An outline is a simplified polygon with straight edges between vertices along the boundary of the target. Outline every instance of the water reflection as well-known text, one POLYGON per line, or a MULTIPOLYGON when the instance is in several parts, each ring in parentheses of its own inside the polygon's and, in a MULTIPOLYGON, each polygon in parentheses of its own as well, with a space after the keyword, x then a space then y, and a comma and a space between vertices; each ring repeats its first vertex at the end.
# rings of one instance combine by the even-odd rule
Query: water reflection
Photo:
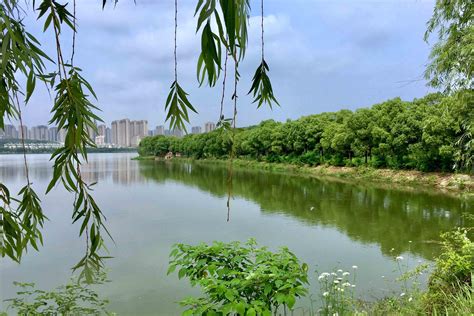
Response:
MULTIPOLYGON (((262 213, 268 215, 278 214, 295 218, 306 225, 335 228, 357 242, 379 244, 382 252, 386 255, 392 255, 391 250, 394 246, 399 253, 409 250, 430 260, 436 254, 437 248, 433 241, 438 240, 440 232, 448 230, 462 223, 461 213, 469 211, 470 201, 463 200, 443 194, 394 190, 360 184, 350 184, 314 178, 294 176, 250 170, 236 169, 234 173, 233 195, 258 204, 262 213)), ((205 163, 196 163, 153 161, 132 161, 133 154, 109 155, 99 154, 90 156, 89 163, 83 167, 82 173, 86 181, 128 186, 149 181, 161 183, 172 181, 194 187, 223 199, 227 193, 227 171, 225 166, 205 163)), ((18 155, 0 157, 0 179, 5 183, 21 181, 24 177, 23 161, 18 155)), ((45 157, 41 155, 32 155, 28 157, 30 166, 30 176, 37 181, 48 181, 52 175, 51 162, 45 164, 45 157)))
MULTIPOLYGON (((115 184, 128 185, 145 181, 145 179, 141 176, 136 162, 131 159, 137 154, 90 154, 88 163, 82 166, 81 172, 84 179, 89 183, 105 181, 115 184)), ((0 179, 6 183, 21 182, 25 177, 25 170, 23 166, 23 157, 18 155, 6 155, 0 157, 0 179)), ((46 162, 47 155, 29 155, 28 160, 30 177, 38 181, 47 181, 51 179, 53 162, 46 162)))
MULTIPOLYGON (((234 173, 233 192, 235 196, 258 203, 263 214, 281 214, 293 217, 308 225, 319 225, 325 227, 334 227, 354 240, 364 243, 378 243, 384 255, 395 255, 390 251, 394 246, 398 254, 408 250, 427 259, 433 258, 438 248, 434 242, 439 239, 440 232, 446 231, 462 223, 461 213, 468 211, 469 201, 464 201, 447 195, 422 192, 410 192, 386 189, 362 184, 349 184, 319 179, 237 169, 234 173)), ((227 171, 225 167, 199 163, 155 162, 142 161, 140 165, 140 172, 143 178, 161 182, 172 180, 194 187, 218 197, 227 196, 227 171)))

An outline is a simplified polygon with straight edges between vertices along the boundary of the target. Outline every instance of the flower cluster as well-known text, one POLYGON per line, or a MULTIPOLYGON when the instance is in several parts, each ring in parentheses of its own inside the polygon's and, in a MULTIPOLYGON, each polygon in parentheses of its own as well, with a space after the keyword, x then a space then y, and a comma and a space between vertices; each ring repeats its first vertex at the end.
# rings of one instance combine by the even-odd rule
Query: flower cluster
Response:
POLYGON ((355 277, 358 266, 352 266, 353 271, 350 272, 339 269, 333 272, 323 272, 318 275, 318 280, 320 284, 320 288, 322 307, 320 314, 325 315, 334 315, 332 314, 342 315, 346 313, 351 307, 353 301, 355 288, 355 277))

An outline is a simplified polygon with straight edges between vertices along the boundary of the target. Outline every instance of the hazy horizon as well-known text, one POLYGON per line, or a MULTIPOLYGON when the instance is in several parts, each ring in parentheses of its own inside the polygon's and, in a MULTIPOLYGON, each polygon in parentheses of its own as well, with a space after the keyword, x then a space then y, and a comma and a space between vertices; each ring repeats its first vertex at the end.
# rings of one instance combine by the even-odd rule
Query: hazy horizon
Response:
MULTIPOLYGON (((267 1, 265 11, 265 39, 266 55, 274 90, 282 107, 256 109, 248 92, 252 75, 259 62, 259 8, 253 0, 249 31, 249 49, 240 69, 238 126, 252 125, 266 119, 285 120, 322 112, 365 107, 395 97, 410 100, 430 92, 422 75, 431 48, 423 39, 426 23, 432 13, 434 1, 343 1, 339 2, 298 0, 289 5, 284 1, 267 1)), ((78 28, 75 63, 84 70, 84 74, 94 87, 99 99, 96 103, 103 111, 99 114, 109 126, 114 119, 148 120, 150 129, 165 124, 164 104, 172 78, 173 3, 159 3, 150 0, 128 1, 120 1, 115 9, 109 5, 103 11, 98 1, 84 0, 77 4, 78 28)), ((196 63, 199 47, 199 36, 195 34, 194 1, 181 1, 179 10, 178 47, 180 83, 190 95, 190 99, 199 111, 198 115, 192 114, 189 126, 202 126, 208 121, 218 120, 221 81, 213 88, 199 87, 196 78, 196 63)), ((51 100, 45 88, 38 90, 23 113, 25 126, 45 125, 50 117, 51 100)), ((53 56, 54 43, 52 33, 42 34, 43 20, 38 21, 31 11, 24 24, 45 44, 44 49, 53 56)), ((64 51, 70 50, 71 34, 64 32, 64 51)), ((231 111, 230 88, 226 91, 227 116, 231 111)))

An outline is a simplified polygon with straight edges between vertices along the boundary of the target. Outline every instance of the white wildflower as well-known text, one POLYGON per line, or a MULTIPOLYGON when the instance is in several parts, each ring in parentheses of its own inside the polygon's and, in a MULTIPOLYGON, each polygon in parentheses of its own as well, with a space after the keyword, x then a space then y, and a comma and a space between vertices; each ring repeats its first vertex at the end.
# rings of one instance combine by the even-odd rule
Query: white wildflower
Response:
POLYGON ((319 281, 323 280, 325 277, 326 276, 320 275, 318 278, 319 281))
POLYGON ((411 297, 407 300, 410 302, 414 299, 411 297))
POLYGON ((323 297, 325 297, 329 296, 329 292, 325 292, 321 295, 323 295, 323 297))
POLYGON ((404 259, 403 256, 397 256, 396 259, 398 261, 400 261, 404 259))
POLYGON ((333 276, 337 276, 337 274, 333 272, 330 274, 333 276))
POLYGON ((344 271, 342 269, 338 269, 337 271, 338 273, 342 273, 344 271))
POLYGON ((400 295, 400 297, 402 297, 406 295, 405 291, 404 293, 403 291, 400 295))
POLYGON ((339 284, 340 283, 339 280, 334 280, 334 282, 333 280, 334 284, 339 284))
POLYGON ((357 265, 353 265, 352 268, 353 269, 358 269, 358 266, 357 265))
POLYGON ((341 275, 346 276, 350 275, 350 273, 349 272, 345 272, 341 275))
POLYGON ((357 286, 354 284, 352 284, 351 287, 354 288, 357 286))
POLYGON ((344 287, 349 287, 352 285, 348 282, 346 282, 341 285, 344 287))

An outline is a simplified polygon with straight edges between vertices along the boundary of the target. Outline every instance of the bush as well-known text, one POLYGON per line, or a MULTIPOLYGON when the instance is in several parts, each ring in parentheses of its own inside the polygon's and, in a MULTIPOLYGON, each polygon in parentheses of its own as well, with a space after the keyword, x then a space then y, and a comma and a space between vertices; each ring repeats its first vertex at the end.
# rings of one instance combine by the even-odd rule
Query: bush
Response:
POLYGON ((428 308, 439 311, 444 309, 450 305, 453 296, 457 296, 458 294, 463 292, 468 288, 472 289, 473 285, 474 263, 474 243, 468 238, 468 228, 460 228, 454 231, 442 234, 442 246, 443 250, 440 256, 436 260, 436 266, 429 280, 428 291, 426 296, 428 308))
POLYGON ((308 151, 300 156, 300 162, 304 164, 311 165, 318 165, 320 162, 320 156, 318 152, 312 151, 308 151))
POLYGON ((212 245, 202 244, 195 246, 180 244, 175 245, 170 255, 171 260, 168 273, 172 273, 178 267, 178 278, 188 277, 192 286, 199 285, 206 296, 199 298, 187 298, 179 303, 189 308, 183 315, 205 315, 237 313, 241 315, 270 315, 281 308, 293 308, 297 298, 307 295, 307 264, 301 264, 295 255, 286 248, 282 248, 277 252, 272 252, 264 248, 258 248, 255 241, 251 240, 244 244, 238 242, 224 243, 215 241, 212 245))
MULTIPOLYGON (((112 315, 116 315, 107 310, 108 300, 101 299, 97 293, 87 284, 78 281, 73 278, 67 285, 59 287, 51 291, 47 291, 35 289, 35 283, 23 283, 15 282, 14 284, 22 290, 17 293, 17 298, 5 300, 10 303, 9 310, 13 310, 19 315, 112 315)), ((105 274, 101 274, 96 284, 101 284, 106 281, 105 274)))

